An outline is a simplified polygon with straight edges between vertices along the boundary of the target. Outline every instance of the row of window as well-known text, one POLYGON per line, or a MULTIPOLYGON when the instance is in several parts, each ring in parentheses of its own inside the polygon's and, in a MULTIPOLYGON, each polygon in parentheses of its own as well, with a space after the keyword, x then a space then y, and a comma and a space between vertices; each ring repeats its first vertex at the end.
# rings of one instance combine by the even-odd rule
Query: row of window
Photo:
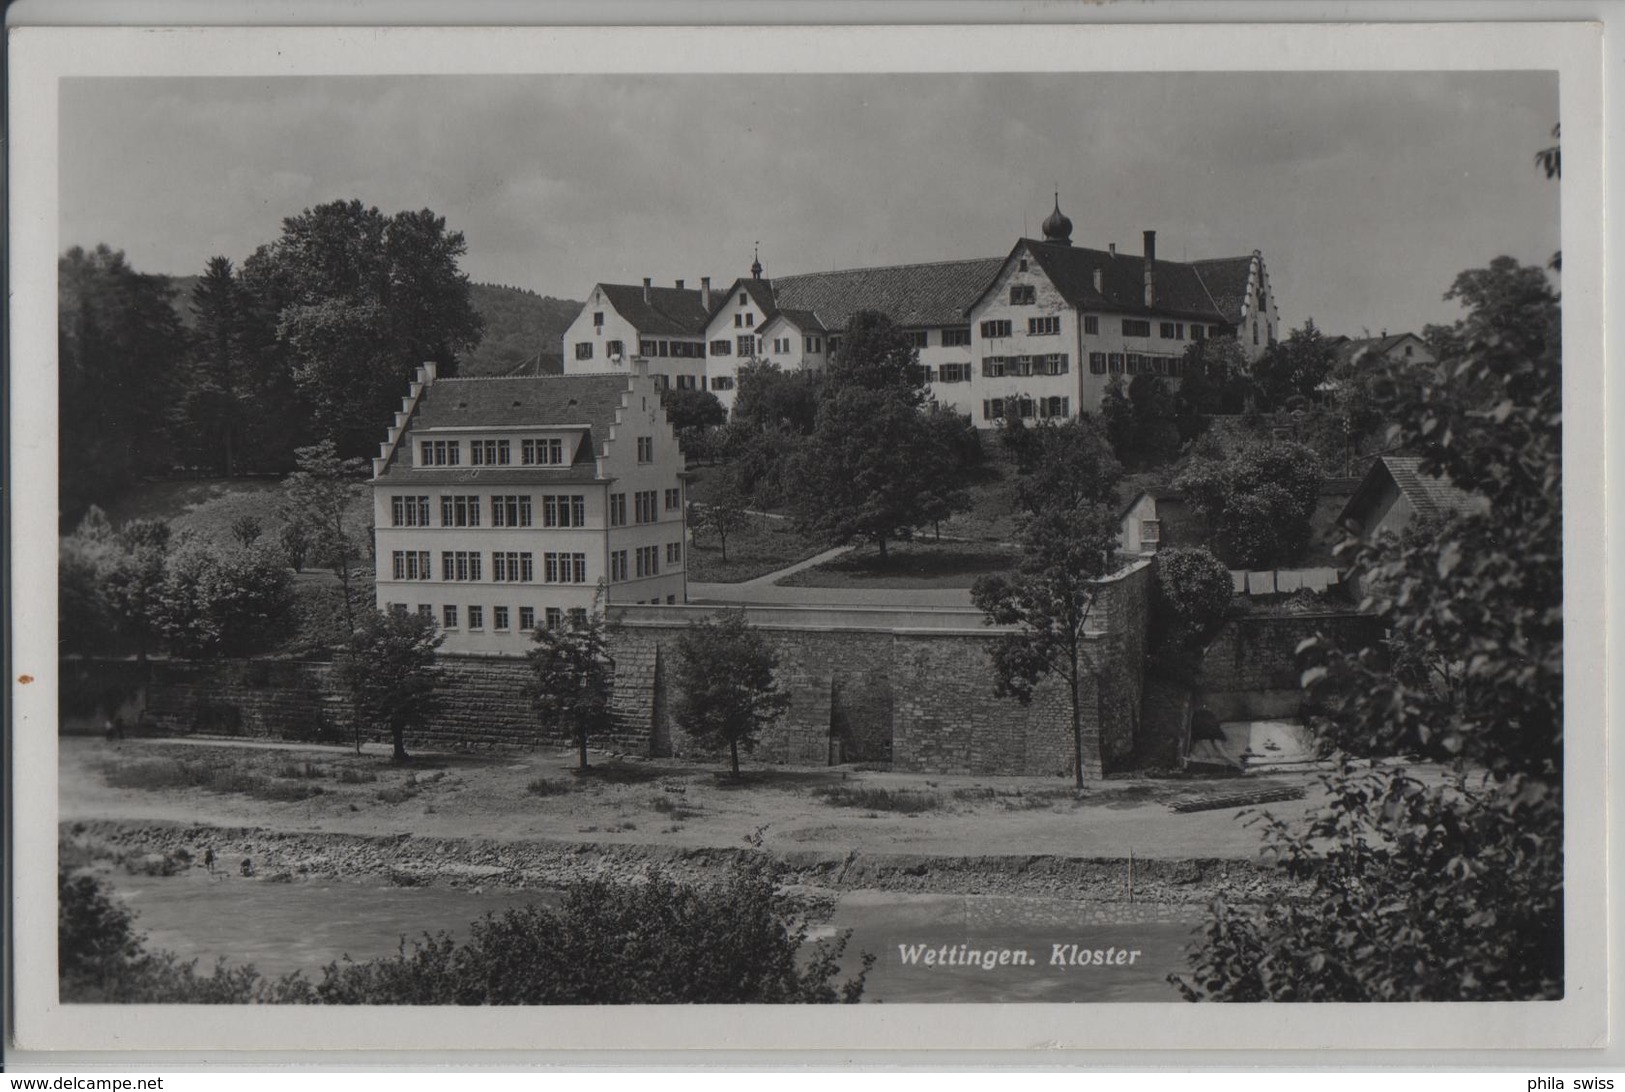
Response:
POLYGON ((1157 375, 1178 378, 1183 374, 1183 358, 1167 355, 1126 353, 1102 353, 1094 352, 1089 354, 1091 374, 1157 375))
MULTIPOLYGON (((662 548, 659 544, 627 550, 612 551, 610 557, 610 578, 612 582, 620 582, 635 578, 645 578, 659 575, 662 548), (628 562, 635 566, 635 576, 628 562)), ((668 566, 682 564, 682 542, 672 542, 664 545, 665 560, 668 566)))
MULTIPOLYGON (((650 490, 633 493, 635 521, 640 524, 658 521, 660 504, 659 491, 650 490)), ((627 522, 627 493, 610 494, 609 526, 624 526, 627 522)), ((671 512, 681 510, 682 496, 680 487, 665 489, 663 501, 664 511, 671 512)))
MULTIPOLYGON (((1032 337, 1060 334, 1060 316, 1035 316, 1027 320, 1027 334, 1032 337)), ((1006 319, 984 320, 980 325, 981 336, 985 339, 1007 338, 1013 335, 1013 321, 1006 319)), ((1147 338, 1151 337, 1151 321, 1142 319, 1121 319, 1122 336, 1147 338)), ((1159 322, 1157 335, 1163 340, 1186 340, 1187 324, 1182 322, 1159 322)), ((1222 328, 1217 326, 1209 327, 1192 322, 1189 326, 1189 340, 1201 341, 1210 336, 1215 337, 1221 336, 1222 328)), ((1085 335, 1099 335, 1099 316, 1085 314, 1083 321, 1085 335)))
MULTIPOLYGON (((491 611, 492 628, 498 632, 509 631, 513 615, 508 606, 492 606, 491 611)), ((441 628, 452 630, 461 628, 460 623, 464 617, 458 605, 444 605, 441 609, 441 628)), ((466 610, 467 628, 472 631, 485 629, 485 607, 481 605, 467 605, 466 610)), ((518 628, 523 632, 536 629, 536 613, 534 607, 524 606, 517 609, 518 628)), ((547 607, 544 614, 544 623, 550 630, 562 627, 566 614, 559 608, 547 607)), ((572 626, 585 624, 587 615, 585 608, 571 608, 568 613, 572 626)), ((419 604, 416 610, 420 616, 434 619, 434 609, 431 605, 419 604)), ((406 614, 407 605, 391 603, 388 609, 397 614, 406 614)))
MULTIPOLYGON (((521 466, 555 466, 564 464, 564 443, 562 438, 523 439, 520 444, 521 466)), ((505 439, 477 439, 469 441, 469 464, 479 466, 512 466, 512 441, 505 439)), ((462 440, 425 440, 420 442, 418 466, 463 466, 462 440)))
MULTIPOLYGON (((547 494, 541 497, 542 526, 546 528, 578 528, 586 526, 585 496, 580 494, 560 495, 547 494)), ((516 494, 490 496, 490 526, 499 528, 534 527, 534 497, 516 494)), ((480 527, 482 522, 482 501, 478 495, 441 495, 441 527, 480 527)), ((634 494, 636 523, 658 522, 662 505, 665 512, 679 511, 683 504, 681 487, 665 489, 663 499, 657 489, 634 494)), ((430 496, 395 496, 391 498, 392 527, 430 527, 430 496)), ((609 496, 611 526, 625 526, 627 512, 626 493, 616 493, 609 496)))
MULTIPOLYGON (((440 620, 441 628, 451 630, 463 628, 460 624, 465 617, 468 631, 481 631, 485 629, 486 618, 485 605, 466 605, 466 611, 457 605, 442 605, 440 620)), ((586 608, 571 608, 567 611, 554 607, 546 607, 543 614, 543 625, 549 629, 560 629, 567 620, 573 628, 586 625, 587 613, 586 608)), ((507 605, 491 606, 491 628, 498 632, 509 632, 515 615, 507 605)), ((517 609, 518 630, 522 632, 532 631, 538 628, 535 607, 522 606, 517 609)), ((416 611, 420 616, 433 619, 435 615, 433 605, 419 604, 416 611)), ((387 607, 392 613, 404 615, 407 611, 407 604, 391 603, 387 607)), ((667 605, 675 604, 676 598, 674 594, 664 598, 667 605)), ((659 604, 660 599, 650 599, 650 604, 659 604)))
POLYGON ((1070 404, 1068 396, 1057 396, 1034 398, 1023 396, 1014 398, 996 398, 983 400, 983 418, 988 421, 1003 421, 1011 411, 1023 418, 1062 418, 1070 416, 1070 404))
POLYGON ((982 361, 982 376, 989 378, 1009 376, 1066 375, 1070 370, 1068 353, 984 357, 982 361))
MULTIPOLYGON (((585 495, 580 494, 557 495, 550 494, 541 496, 542 526, 549 528, 586 527, 585 495)), ((490 498, 490 527, 530 527, 534 525, 534 508, 532 495, 495 495, 490 498)), ((477 495, 440 495, 441 527, 480 527, 482 523, 482 498, 477 495)), ((429 496, 395 496, 391 498, 392 525, 396 527, 431 527, 429 496)))
MULTIPOLYGON (((542 553, 542 583, 586 583, 586 553, 550 552, 542 553)), ((450 582, 475 582, 484 580, 484 554, 479 551, 441 551, 440 580, 450 582)), ((534 554, 530 552, 497 551, 492 554, 492 581, 497 582, 533 582, 536 578, 534 554)), ((392 576, 397 581, 430 580, 435 578, 430 551, 397 551, 392 552, 392 576)))

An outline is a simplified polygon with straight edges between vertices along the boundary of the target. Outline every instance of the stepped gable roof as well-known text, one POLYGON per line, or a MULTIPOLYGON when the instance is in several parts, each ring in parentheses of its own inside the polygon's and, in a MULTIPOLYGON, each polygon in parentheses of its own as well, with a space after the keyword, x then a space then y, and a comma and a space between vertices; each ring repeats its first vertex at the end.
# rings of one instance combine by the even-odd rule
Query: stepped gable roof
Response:
POLYGON ((803 274, 774 279, 772 285, 777 306, 786 311, 814 312, 826 330, 844 330, 853 314, 867 309, 884 313, 899 327, 961 326, 968 320, 965 314, 1003 264, 1002 258, 949 261, 803 274))
POLYGON ((648 302, 644 301, 645 286, 601 283, 600 287, 615 310, 638 330, 641 336, 703 338, 709 315, 703 305, 701 291, 697 289, 652 286, 647 289, 649 296, 648 302))
POLYGON ((1358 518, 1379 493, 1384 479, 1391 480, 1419 516, 1465 515, 1485 511, 1486 499, 1460 488, 1446 478, 1422 472, 1420 457, 1387 455, 1377 458, 1339 516, 1339 522, 1358 518))
POLYGON ((1219 309, 1192 264, 1158 259, 1155 263, 1156 305, 1148 309, 1144 303, 1144 258, 1139 256, 1023 239, 1020 244, 1027 247, 1057 290, 1075 307, 1145 315, 1175 315, 1219 322, 1232 322, 1219 309), (1102 288, 1097 292, 1094 286, 1095 269, 1102 270, 1102 288))
POLYGON ((1242 320, 1251 274, 1253 257, 1241 257, 1199 260, 1190 263, 1219 312, 1229 324, 1238 325, 1242 320))
MULTIPOLYGON (((569 375, 477 378, 436 380, 425 389, 407 431, 443 428, 587 426, 588 431, 567 470, 513 468, 500 471, 501 480, 522 483, 563 480, 591 479, 594 475, 596 442, 606 438, 632 380, 627 373, 589 373, 569 375)), ((396 453, 381 478, 427 484, 472 481, 479 471, 490 469, 471 466, 417 469, 399 459, 405 443, 396 447, 396 453)))
POLYGON ((827 328, 814 311, 799 309, 779 309, 764 319, 761 325, 765 325, 767 321, 781 317, 805 333, 816 333, 827 332, 827 328))

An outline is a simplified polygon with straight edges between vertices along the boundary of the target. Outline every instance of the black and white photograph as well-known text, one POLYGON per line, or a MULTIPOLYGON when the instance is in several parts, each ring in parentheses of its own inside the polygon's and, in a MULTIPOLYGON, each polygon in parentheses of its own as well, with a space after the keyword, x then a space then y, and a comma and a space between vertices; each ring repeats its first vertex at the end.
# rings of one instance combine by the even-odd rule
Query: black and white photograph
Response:
MULTIPOLYGON (((1096 1013, 1166 1045, 1185 1020, 1211 1044, 1266 1045, 1265 1000, 1313 1028, 1328 1003, 1375 1046, 1560 1045, 1598 1033, 1607 953, 1602 922, 1602 842, 1601 602, 1571 586, 1576 527, 1601 555, 1600 409, 1576 383, 1601 387, 1600 249, 1563 226, 1600 219, 1598 139, 1596 56, 1553 27, 1522 56, 1485 26, 1487 64, 1441 46, 1435 65, 1324 28, 1297 66, 1251 42, 1257 66, 1196 64, 1205 32, 1126 40, 1123 63, 1057 62, 1106 55, 1084 27, 1006 32, 984 65, 931 64, 922 34, 611 30, 492 43, 494 62, 446 30, 447 62, 413 68, 387 30, 266 49, 141 42, 169 61, 59 71, 44 172, 56 205, 30 230, 34 360, 13 349, 12 376, 51 376, 44 420, 14 423, 14 459, 31 458, 40 577, 23 596, 51 617, 18 628, 19 791, 42 801, 21 924, 34 930, 41 1042, 97 1039, 96 1021, 167 1019, 172 1046, 223 1020, 222 1043, 316 1028, 284 1045, 413 1045, 359 1031, 375 1005, 483 1026, 475 1007, 597 1006, 736 1006, 776 1029, 857 1027, 822 1005, 982 1022, 1021 1043, 1025 1011, 1084 1036, 1096 1013), (1592 716, 1565 732, 1575 694, 1592 716)), ((974 50, 976 31, 937 27, 946 58, 974 50)))

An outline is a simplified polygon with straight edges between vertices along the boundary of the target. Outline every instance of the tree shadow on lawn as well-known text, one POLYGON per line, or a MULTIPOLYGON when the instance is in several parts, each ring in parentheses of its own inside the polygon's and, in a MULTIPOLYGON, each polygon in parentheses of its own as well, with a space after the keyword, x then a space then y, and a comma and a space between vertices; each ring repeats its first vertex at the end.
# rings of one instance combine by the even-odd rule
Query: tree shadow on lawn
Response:
POLYGON ((981 542, 935 540, 927 536, 907 543, 889 544, 886 564, 882 568, 877 550, 868 545, 779 582, 788 586, 837 586, 903 580, 968 586, 979 576, 1012 571, 1020 561, 1019 552, 1014 548, 981 542))
POLYGON ((743 768, 737 776, 727 769, 714 769, 710 771, 715 789, 730 790, 767 788, 792 790, 836 785, 846 779, 846 773, 839 767, 825 768, 743 768))

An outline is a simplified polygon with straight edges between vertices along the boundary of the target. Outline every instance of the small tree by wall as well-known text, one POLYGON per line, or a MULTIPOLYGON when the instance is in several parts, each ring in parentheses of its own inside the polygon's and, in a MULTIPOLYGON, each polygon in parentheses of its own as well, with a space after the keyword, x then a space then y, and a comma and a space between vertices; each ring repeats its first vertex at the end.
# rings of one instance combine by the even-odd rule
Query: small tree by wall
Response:
POLYGON ((732 774, 739 776, 739 749, 753 750, 761 732, 778 719, 788 707, 791 700, 774 679, 779 659, 766 640, 747 622, 743 609, 722 612, 692 624, 679 640, 674 674, 678 696, 673 709, 676 722, 685 732, 704 744, 728 747, 732 774))
POLYGON ((526 655, 533 673, 532 700, 541 715, 569 728, 578 748, 578 771, 588 770, 588 739, 609 726, 614 662, 608 651, 604 620, 596 607, 592 611, 572 615, 560 627, 538 627, 533 634, 533 649, 526 655))
POLYGON ((1053 674, 1067 687, 1073 744, 1076 786, 1084 785, 1083 732, 1079 686, 1087 669, 1085 628, 1098 594, 1098 579, 1110 572, 1117 535, 1116 511, 1099 503, 1071 509, 1051 508, 1029 518, 1023 531, 1024 557, 1013 576, 996 575, 981 577, 972 588, 972 600, 991 624, 1019 627, 991 642, 990 655, 996 678, 995 693, 1029 704, 1039 680, 1053 674))
POLYGON ((337 676, 351 698, 356 723, 356 751, 360 753, 364 729, 371 727, 387 729, 391 735, 394 761, 409 760, 404 741, 406 729, 420 726, 432 708, 434 690, 441 673, 435 668, 435 654, 444 639, 431 617, 414 613, 372 610, 363 615, 338 663, 337 676))

